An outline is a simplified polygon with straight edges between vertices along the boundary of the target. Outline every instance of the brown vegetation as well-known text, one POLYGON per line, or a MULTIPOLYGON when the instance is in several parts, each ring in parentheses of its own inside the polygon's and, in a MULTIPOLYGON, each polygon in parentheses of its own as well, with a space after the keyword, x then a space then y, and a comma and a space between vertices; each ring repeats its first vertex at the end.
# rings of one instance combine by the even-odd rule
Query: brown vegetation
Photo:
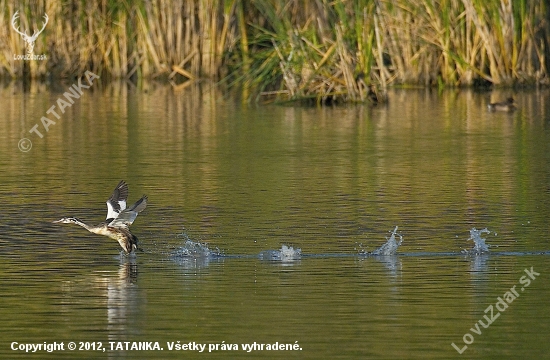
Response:
POLYGON ((0 0, 0 76, 15 78, 59 78, 77 76, 89 70, 105 78, 131 79, 136 82, 146 79, 164 78, 176 85, 200 78, 224 80, 226 84, 242 87, 252 99, 313 99, 317 101, 363 101, 367 99, 382 99, 387 85, 467 86, 483 83, 497 85, 548 84, 547 59, 550 15, 545 0, 358 0, 354 1, 302 0, 242 0, 120 1, 102 0, 70 2, 0 0), (25 54, 25 42, 12 27, 13 16, 18 10, 20 30, 30 33, 40 28, 43 15, 48 14, 49 23, 35 41, 34 54, 46 54, 47 60, 17 61, 13 56, 25 54))

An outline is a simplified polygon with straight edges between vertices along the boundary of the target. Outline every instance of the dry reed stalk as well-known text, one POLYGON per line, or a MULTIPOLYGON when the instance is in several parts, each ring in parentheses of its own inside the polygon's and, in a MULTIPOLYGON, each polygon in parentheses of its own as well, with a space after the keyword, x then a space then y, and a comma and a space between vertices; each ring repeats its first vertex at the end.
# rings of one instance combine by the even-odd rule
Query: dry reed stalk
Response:
MULTIPOLYGON (((156 52, 154 42, 148 29, 146 20, 140 12, 138 12, 139 25, 141 26, 141 32, 145 46, 145 50, 152 60, 156 69, 161 69, 161 62, 156 52)), ((150 14, 150 11, 147 12, 150 14)))
POLYGON ((216 8, 213 3, 213 0, 204 0, 199 2, 198 12, 200 27, 201 40, 200 53, 202 61, 201 68, 202 72, 208 77, 212 77, 216 72, 214 65, 214 53, 216 37, 216 22, 215 20, 216 8))
POLYGON ((379 82, 383 90, 386 91, 387 85, 387 79, 390 77, 383 60, 383 51, 384 47, 382 41, 381 31, 379 26, 380 10, 379 6, 377 4, 376 9, 376 13, 374 16, 374 29, 376 37, 376 48, 372 51, 378 54, 375 57, 377 63, 378 71, 379 77, 378 75, 379 82))
POLYGON ((340 59, 339 65, 341 70, 344 77, 345 85, 348 95, 351 99, 355 101, 359 100, 358 95, 358 90, 356 84, 353 74, 354 63, 353 65, 353 58, 346 47, 343 39, 342 30, 341 26, 336 26, 336 34, 337 52, 340 59))

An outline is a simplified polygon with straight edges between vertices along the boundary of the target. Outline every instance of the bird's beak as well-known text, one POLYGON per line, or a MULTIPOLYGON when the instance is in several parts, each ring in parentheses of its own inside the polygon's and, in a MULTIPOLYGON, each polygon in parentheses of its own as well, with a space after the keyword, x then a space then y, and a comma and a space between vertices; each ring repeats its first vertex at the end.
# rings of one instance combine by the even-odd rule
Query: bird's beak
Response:
POLYGON ((51 223, 59 223, 63 220, 61 218, 60 220, 54 221, 51 223))

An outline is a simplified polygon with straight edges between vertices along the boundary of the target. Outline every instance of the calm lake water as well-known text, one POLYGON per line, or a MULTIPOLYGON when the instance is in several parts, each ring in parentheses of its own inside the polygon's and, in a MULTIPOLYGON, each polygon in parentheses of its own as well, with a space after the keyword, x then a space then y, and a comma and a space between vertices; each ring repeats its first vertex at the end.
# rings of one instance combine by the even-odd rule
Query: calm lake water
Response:
POLYGON ((0 89, 0 167, 0 340, 0 358, 163 358, 452 359, 544 358, 550 351, 550 285, 550 104, 548 92, 515 93, 519 109, 513 113, 487 112, 486 103, 509 97, 508 92, 448 92, 392 90, 388 106, 348 106, 319 108, 271 105, 243 107, 208 85, 179 91, 153 84, 139 91, 122 84, 105 85, 97 81, 61 113, 58 101, 71 84, 8 85, 0 89), (143 194, 149 195, 148 206, 131 226, 144 251, 133 257, 120 256, 118 243, 75 226, 51 224, 63 216, 75 216, 93 225, 105 219, 105 202, 121 178, 129 183, 131 204, 143 194), (382 245, 396 226, 404 240, 395 257, 363 256, 382 245), (490 230, 484 235, 492 253, 478 256, 459 253, 474 246, 469 231, 473 228, 490 230), (64 350, 26 354, 19 345, 63 342, 64 350), (302 250, 290 258, 267 260, 257 256, 284 246, 302 250), (163 350, 127 350, 125 342, 158 344, 163 350), (173 344, 205 345, 204 353, 193 350, 169 350, 173 344), (287 344, 295 350, 266 350, 277 344, 287 344), (265 349, 248 352, 242 346, 255 343, 265 349), (59 119, 47 111, 55 104, 59 119), (67 350, 70 342, 77 344, 77 350, 67 350))

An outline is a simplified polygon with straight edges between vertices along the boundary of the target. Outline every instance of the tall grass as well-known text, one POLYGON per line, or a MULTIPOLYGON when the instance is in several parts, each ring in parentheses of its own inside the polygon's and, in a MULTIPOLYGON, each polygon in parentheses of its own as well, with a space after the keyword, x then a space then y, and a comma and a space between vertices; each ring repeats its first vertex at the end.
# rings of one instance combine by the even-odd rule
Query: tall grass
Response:
POLYGON ((143 1, 121 0, 123 1, 107 0, 60 2, 42 0, 30 1, 0 0, 1 17, 0 23, 0 76, 42 78, 50 76, 57 77, 67 77, 81 74, 87 70, 112 78, 150 78, 165 77, 177 82, 200 76, 215 78, 222 65, 222 56, 227 47, 225 42, 235 36, 229 26, 233 21, 233 6, 237 0, 184 0, 172 2, 160 0, 143 1), (31 33, 41 22, 45 12, 49 17, 49 23, 36 42, 34 54, 47 54, 48 61, 14 61, 14 54, 25 54, 24 42, 11 26, 11 18, 16 11, 20 12, 21 29, 31 33))
POLYGON ((511 0, 422 0, 293 1, 252 1, 263 20, 260 26, 251 26, 248 35, 255 47, 256 65, 250 73, 242 72, 244 78, 253 79, 256 93, 266 98, 275 94, 293 99, 313 97, 319 101, 362 101, 369 97, 368 87, 374 84, 379 100, 387 85, 466 86, 481 84, 506 85, 548 84, 547 61, 548 9, 545 1, 511 0))
POLYGON ((69 2, 0 0, 0 76, 15 78, 59 78, 75 76, 90 70, 103 77, 134 80, 162 78, 177 86, 199 78, 222 79, 228 84, 244 88, 244 97, 262 101, 270 99, 311 99, 318 102, 337 101, 363 101, 369 98, 383 100, 386 87, 391 85, 468 86, 483 83, 497 85, 548 84, 547 60, 550 11, 544 0, 229 0, 132 1, 98 0, 69 2), (47 13, 50 20, 44 32, 36 40, 34 54, 46 54, 47 61, 14 61, 14 54, 25 54, 25 43, 11 27, 11 18, 17 10, 20 14, 21 29, 31 32, 41 25, 43 13, 47 13))

